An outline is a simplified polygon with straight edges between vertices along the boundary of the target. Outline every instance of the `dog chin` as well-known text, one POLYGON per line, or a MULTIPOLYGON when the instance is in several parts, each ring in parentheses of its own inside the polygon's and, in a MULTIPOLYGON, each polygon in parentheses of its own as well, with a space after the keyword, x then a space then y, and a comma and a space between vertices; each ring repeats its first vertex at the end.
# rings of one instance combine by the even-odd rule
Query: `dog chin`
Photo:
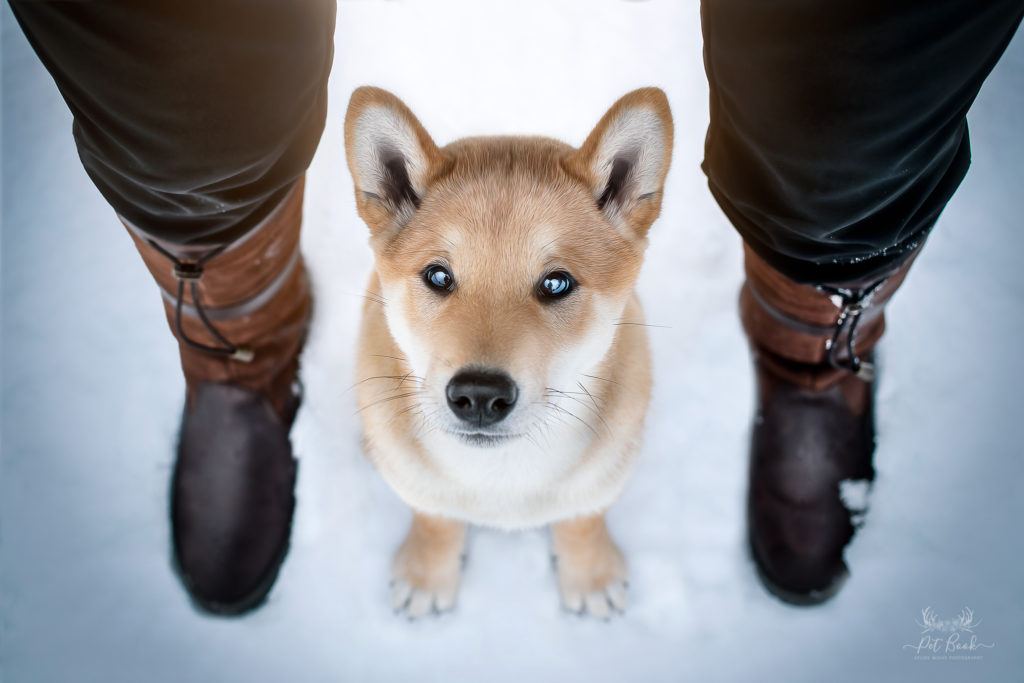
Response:
POLYGON ((518 437, 518 435, 496 433, 476 432, 448 431, 452 436, 470 446, 482 448, 494 448, 509 443, 518 437))

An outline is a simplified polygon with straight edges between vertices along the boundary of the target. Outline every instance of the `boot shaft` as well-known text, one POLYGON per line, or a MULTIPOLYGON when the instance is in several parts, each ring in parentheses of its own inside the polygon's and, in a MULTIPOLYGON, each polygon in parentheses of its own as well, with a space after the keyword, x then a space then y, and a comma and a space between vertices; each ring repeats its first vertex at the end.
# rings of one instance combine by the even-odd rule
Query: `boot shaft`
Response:
POLYGON ((885 328, 884 306, 903 282, 918 251, 913 252, 908 259, 884 276, 875 279, 813 286, 797 283, 775 270, 744 243, 746 280, 740 292, 740 318, 757 360, 775 374, 793 384, 811 390, 820 390, 835 383, 851 372, 862 380, 871 381, 874 371, 869 359, 885 328))
POLYGON ((229 383, 266 395, 280 416, 289 420, 296 401, 292 387, 297 371, 299 354, 306 336, 311 310, 310 287, 299 247, 304 182, 301 177, 280 204, 261 222, 236 241, 228 244, 195 246, 176 244, 150 237, 143 230, 123 220, 138 251, 160 289, 169 326, 179 343, 181 361, 191 400, 200 382, 229 383))

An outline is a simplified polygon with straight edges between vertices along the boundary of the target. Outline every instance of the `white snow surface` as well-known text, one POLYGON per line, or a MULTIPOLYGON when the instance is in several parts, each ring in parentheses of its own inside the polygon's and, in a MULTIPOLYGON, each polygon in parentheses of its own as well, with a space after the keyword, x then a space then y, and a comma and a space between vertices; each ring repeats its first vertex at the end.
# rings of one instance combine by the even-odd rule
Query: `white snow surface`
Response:
POLYGON ((71 115, 4 4, 3 13, 3 419, 0 494, 0 678, 7 682, 348 681, 1011 681, 1024 673, 1024 581, 1021 576, 1024 463, 1023 269, 1024 39, 1015 39, 970 112, 975 163, 890 309, 878 393, 878 473, 865 526, 847 552, 853 575, 836 599, 818 608, 793 608, 774 599, 759 585, 745 547, 744 504, 753 376, 735 307, 741 275, 741 242, 714 202, 699 167, 708 114, 697 2, 578 0, 568 2, 342 2, 339 6, 329 120, 308 176, 303 247, 315 282, 316 316, 302 365, 307 397, 292 434, 300 462, 292 551, 264 608, 237 620, 195 612, 170 568, 167 489, 184 387, 157 291, 120 224, 81 169, 70 133, 71 115), (608 623, 581 619, 560 610, 545 530, 512 534, 473 531, 464 581, 454 613, 411 623, 388 609, 388 564, 411 515, 363 458, 352 392, 354 341, 371 256, 344 161, 342 121, 349 94, 361 83, 384 87, 403 97, 440 145, 462 136, 493 133, 545 134, 579 144, 613 100, 637 86, 658 85, 668 93, 675 119, 676 143, 662 216, 655 225, 639 289, 651 328, 656 384, 638 469, 608 520, 631 568, 630 609, 608 623), (922 609, 947 620, 968 606, 979 619, 977 660, 915 658, 922 609))

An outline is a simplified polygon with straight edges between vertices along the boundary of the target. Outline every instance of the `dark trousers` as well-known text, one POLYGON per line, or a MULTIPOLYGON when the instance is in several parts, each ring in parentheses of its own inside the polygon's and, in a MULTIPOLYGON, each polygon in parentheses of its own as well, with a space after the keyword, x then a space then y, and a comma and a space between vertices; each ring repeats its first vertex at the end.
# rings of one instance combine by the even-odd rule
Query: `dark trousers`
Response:
MULTIPOLYGON (((919 245, 964 176, 970 161, 966 112, 1024 15, 1022 0, 713 0, 702 3, 706 67, 711 88, 711 115, 704 166, 713 195, 746 242, 771 265, 800 282, 835 282, 865 278, 893 266, 919 245)), ((121 216, 156 237, 185 244, 217 244, 241 235, 273 207, 310 162, 323 128, 335 11, 332 0, 211 0, 207 2, 57 3, 13 1, 15 14, 74 114, 74 132, 82 162, 103 195, 121 216)))
POLYGON ((704 167, 712 194, 747 244, 770 265, 800 283, 824 283, 868 279, 901 263, 922 242, 965 175, 971 160, 966 115, 982 84, 1014 34, 1024 11, 1020 0, 707 0, 702 3, 705 64, 710 86, 710 124, 706 139, 704 167))
POLYGON ((332 64, 335 0, 158 0, 106 2, 11 1, 13 12, 74 115, 73 133, 83 165, 101 193, 122 218, 154 237, 183 245, 220 245, 242 235, 278 205, 312 159, 325 123, 328 75, 332 64))

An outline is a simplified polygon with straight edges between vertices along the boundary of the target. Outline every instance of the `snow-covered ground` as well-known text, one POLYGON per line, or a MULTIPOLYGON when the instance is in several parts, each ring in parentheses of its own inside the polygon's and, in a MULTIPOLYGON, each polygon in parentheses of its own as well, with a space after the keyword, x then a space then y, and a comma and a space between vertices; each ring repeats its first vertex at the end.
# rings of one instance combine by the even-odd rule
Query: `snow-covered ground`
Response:
POLYGON ((975 164, 890 310, 879 393, 879 475, 867 524, 847 553, 854 575, 834 601, 813 610, 786 607, 761 589, 745 550, 743 513, 752 374, 734 306, 741 279, 740 242, 709 195, 699 165, 708 113, 697 2, 575 0, 571 2, 341 2, 330 119, 308 177, 304 249, 315 279, 318 314, 303 362, 307 398, 293 433, 301 461, 295 529, 290 555, 266 606, 244 619, 213 618, 194 612, 170 568, 165 494, 184 386, 156 290, 128 239, 76 160, 67 109, 9 13, 3 7, 3 420, 0 495, 0 678, 10 683, 85 681, 677 681, 1021 680, 1024 663, 1023 497, 1024 336, 1024 193, 1024 39, 1017 37, 970 112, 975 164), (613 100, 634 87, 655 83, 667 91, 674 111, 677 143, 662 216, 655 226, 640 289, 651 328, 657 381, 641 463, 609 522, 631 565, 631 608, 609 623, 585 621, 560 611, 544 533, 473 532, 464 583, 455 613, 413 624, 390 613, 386 567, 411 515, 361 457, 353 393, 353 342, 370 255, 344 163, 341 129, 349 92, 366 82, 389 88, 408 103, 440 144, 471 133, 543 133, 578 144, 613 100), (914 659, 922 608, 947 619, 969 606, 979 619, 980 661, 914 659))

